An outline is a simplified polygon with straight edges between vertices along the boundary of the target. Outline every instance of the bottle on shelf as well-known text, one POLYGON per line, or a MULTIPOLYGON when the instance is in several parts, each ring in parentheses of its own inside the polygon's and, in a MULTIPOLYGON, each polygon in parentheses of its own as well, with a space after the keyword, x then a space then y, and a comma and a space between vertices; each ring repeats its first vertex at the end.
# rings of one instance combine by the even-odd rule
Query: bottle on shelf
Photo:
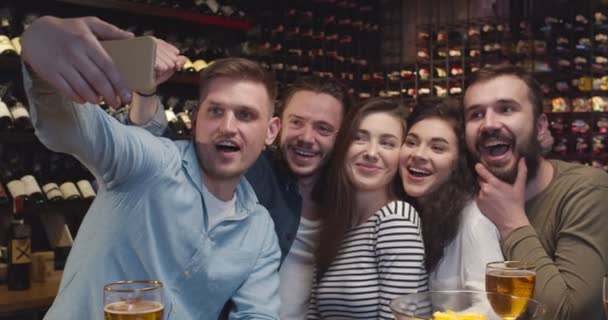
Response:
POLYGON ((15 174, 13 180, 18 179, 23 187, 25 192, 24 203, 27 208, 43 204, 45 200, 45 198, 37 181, 30 170, 27 170, 21 157, 15 152, 8 151, 8 159, 7 163, 15 174))
POLYGON ((42 190, 39 184, 34 175, 30 174, 25 174, 20 180, 24 183, 25 191, 27 195, 29 200, 26 206, 30 207, 33 205, 41 205, 45 202, 45 198, 43 194, 42 190))
POLYGON ((24 290, 29 289, 30 285, 31 251, 31 227, 25 223, 23 215, 24 211, 24 204, 22 198, 13 198, 13 215, 8 234, 9 238, 8 255, 8 271, 7 282, 9 290, 24 290))
MULTIPOLYGON (((57 161, 48 161, 51 159, 48 157, 44 157, 45 162, 42 162, 38 174, 42 188, 48 201, 54 203, 61 202, 64 198, 60 188, 59 187, 57 177, 60 169, 57 161)), ((36 165, 35 167, 35 175, 36 173, 36 165)))
POLYGON ((66 155, 62 156, 58 154, 54 154, 52 157, 51 162, 57 162, 53 165, 57 165, 58 168, 57 173, 57 181, 63 197, 63 200, 76 200, 83 199, 76 185, 72 179, 70 179, 70 173, 68 172, 68 168, 66 168, 66 161, 69 161, 66 155))
POLYGON ((28 195, 27 197, 25 186, 23 182, 20 178, 22 173, 21 168, 15 166, 16 160, 10 157, 6 157, 2 162, 3 166, 1 171, 2 179, 6 186, 8 190, 9 194, 12 199, 18 198, 22 199, 26 202, 28 195))
POLYGON ((175 112, 178 107, 179 99, 176 97, 172 96, 166 99, 165 105, 166 107, 165 113, 168 122, 168 126, 172 133, 176 136, 184 136, 189 132, 183 122, 179 120, 175 112))
POLYGON ((77 182, 76 183, 77 186, 84 199, 91 200, 95 198, 96 194, 95 190, 91 183, 91 175, 86 168, 82 164, 78 163, 77 165, 78 169, 76 175, 77 182))
POLYGON ((63 182, 60 186, 60 188, 64 194, 64 195, 68 194, 67 200, 83 199, 83 195, 77 185, 77 183, 80 179, 79 178, 78 172, 81 166, 79 162, 72 156, 64 155, 62 163, 63 165, 62 172, 64 177, 63 182), (64 193, 64 185, 69 191, 64 193))
POLYGON ((12 22, 12 18, 11 13, 7 7, 3 8, 0 8, 0 56, 18 56, 18 53, 11 42, 11 38, 13 35, 15 26, 12 22))
POLYGON ((195 10, 202 14, 213 15, 217 15, 219 12, 220 8, 220 4, 215 0, 194 0, 195 10))
POLYGON ((0 132, 8 132, 13 130, 14 129, 13 120, 10 111, 5 103, 0 98, 0 132))
POLYGON ((7 106, 11 114, 13 120, 13 124, 16 130, 21 131, 34 131, 29 112, 23 103, 14 96, 12 92, 13 82, 8 82, 7 89, 2 98, 2 99, 7 106))

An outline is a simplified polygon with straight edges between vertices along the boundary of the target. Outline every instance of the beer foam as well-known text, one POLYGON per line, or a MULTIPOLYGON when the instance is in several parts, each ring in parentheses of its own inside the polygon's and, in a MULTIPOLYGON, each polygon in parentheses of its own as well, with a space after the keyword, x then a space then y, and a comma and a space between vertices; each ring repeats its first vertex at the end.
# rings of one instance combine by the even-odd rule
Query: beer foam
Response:
POLYGON ((104 307, 104 311, 113 314, 127 315, 132 314, 141 314, 142 312, 151 313, 163 310, 164 307, 162 303, 158 302, 150 301, 138 301, 134 302, 126 301, 119 301, 107 305, 104 307))
POLYGON ((530 270, 511 270, 508 269, 504 270, 496 270, 488 271, 487 274, 492 276, 499 277, 510 278, 514 278, 529 277, 537 275, 534 271, 530 270))

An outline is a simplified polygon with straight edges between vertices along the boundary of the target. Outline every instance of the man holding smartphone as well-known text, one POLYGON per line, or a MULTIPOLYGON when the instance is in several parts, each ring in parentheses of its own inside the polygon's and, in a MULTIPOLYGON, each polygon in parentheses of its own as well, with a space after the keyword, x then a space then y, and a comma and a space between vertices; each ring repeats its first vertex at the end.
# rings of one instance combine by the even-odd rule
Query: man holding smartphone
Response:
MULTIPOLYGON (((220 59, 201 74, 200 98, 193 127, 193 141, 175 142, 154 136, 141 128, 124 126, 113 119, 95 104, 102 98, 112 106, 131 100, 129 89, 124 86, 116 69, 99 44, 99 40, 130 38, 129 34, 96 18, 61 19, 42 16, 22 35, 25 83, 37 136, 46 146, 55 151, 72 154, 87 166, 101 183, 99 193, 83 221, 65 269, 58 295, 45 319, 103 319, 102 290, 104 284, 120 280, 157 279, 165 284, 165 313, 172 319, 216 319, 226 301, 234 301, 231 318, 278 319, 278 270, 280 253, 272 222, 266 210, 258 204, 254 192, 242 175, 257 158, 266 143, 271 143, 279 129, 278 119, 272 117, 275 92, 274 78, 258 64, 244 59, 220 59)), ((166 56, 158 55, 157 84, 167 79, 181 66, 177 51, 168 50, 166 56)), ((159 104, 156 99, 135 94, 132 103, 159 104)))

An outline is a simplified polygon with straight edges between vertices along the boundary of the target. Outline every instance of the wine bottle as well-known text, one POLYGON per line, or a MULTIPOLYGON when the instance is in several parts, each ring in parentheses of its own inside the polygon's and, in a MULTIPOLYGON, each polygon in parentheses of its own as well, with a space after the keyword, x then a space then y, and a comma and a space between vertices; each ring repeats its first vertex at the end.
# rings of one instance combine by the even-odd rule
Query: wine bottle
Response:
POLYGON ((181 105, 178 110, 173 110, 178 112, 176 114, 178 122, 180 122, 182 127, 186 129, 185 130, 186 134, 190 133, 192 128, 192 124, 191 119, 188 113, 188 111, 183 108, 183 105, 181 105))
POLYGON ((68 156, 62 156, 58 154, 53 154, 50 160, 52 164, 54 162, 57 167, 56 176, 57 181, 64 200, 77 200, 83 198, 72 180, 70 180, 68 173, 65 166, 65 162, 68 161, 68 156))
POLYGON ((10 112, 13 119, 13 124, 17 130, 26 131, 33 131, 33 128, 29 113, 27 109, 12 93, 13 84, 14 83, 10 82, 7 84, 7 88, 2 99, 6 104, 10 112))
POLYGON ((78 163, 76 159, 70 156, 64 155, 62 163, 63 167, 61 172, 62 174, 60 180, 60 188, 64 196, 64 200, 77 200, 82 199, 82 195, 77 187, 75 183, 77 180, 75 176, 76 170, 77 172, 78 163))
POLYGON ((20 180, 22 181, 29 201, 26 205, 29 207, 32 205, 40 205, 44 203, 44 197, 41 189, 35 177, 31 174, 27 174, 22 176, 20 180))
POLYGON ((19 167, 16 167, 17 162, 16 158, 14 154, 8 156, 6 161, 3 161, 4 164, 1 171, 2 179, 6 185, 6 186, 12 199, 19 198, 26 200, 27 196, 23 182, 20 179, 20 175, 22 172, 19 167))
POLYGON ((10 12, 7 7, 0 9, 0 56, 18 56, 16 49, 13 46, 11 42, 11 36, 13 36, 14 29, 10 12))
POLYGON ((39 174, 40 182, 42 184, 42 188, 49 202, 59 202, 64 199, 63 195, 57 183, 57 178, 59 170, 60 170, 58 161, 53 161, 48 157, 44 157, 46 166, 42 166, 41 171, 39 174))
POLYGON ((218 14, 220 7, 219 3, 215 0, 194 0, 194 2, 196 9, 199 12, 203 14, 215 15, 218 14))
POLYGON ((0 132, 4 132, 11 131, 14 129, 12 117, 10 111, 4 101, 0 100, 0 132))
POLYGON ((10 38, 4 34, 0 34, 0 56, 18 56, 16 49, 14 48, 10 38))
POLYGON ((9 290, 24 290, 29 289, 30 285, 31 251, 31 227, 25 223, 23 215, 24 204, 22 198, 13 198, 13 215, 8 234, 9 235, 8 258, 8 271, 7 282, 9 290))
POLYGON ((22 50, 21 41, 19 36, 11 38, 11 43, 17 54, 20 55, 22 50))
POLYGON ((184 125, 177 117, 175 110, 178 107, 179 99, 173 96, 168 98, 165 104, 166 108, 165 112, 166 118, 167 116, 168 125, 173 134, 177 136, 183 136, 187 134, 187 129, 184 125))
POLYGON ((78 188, 84 199, 92 199, 96 197, 96 193, 90 181, 91 175, 86 168, 81 164, 79 164, 79 169, 77 175, 77 179, 78 179, 76 184, 78 188))

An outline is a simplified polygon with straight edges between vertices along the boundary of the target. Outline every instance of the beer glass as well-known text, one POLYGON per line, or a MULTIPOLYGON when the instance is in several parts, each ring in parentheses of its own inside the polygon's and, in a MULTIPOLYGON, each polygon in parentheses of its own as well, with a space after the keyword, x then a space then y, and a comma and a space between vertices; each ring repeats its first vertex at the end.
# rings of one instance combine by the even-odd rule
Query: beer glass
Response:
POLYGON ((526 308, 516 320, 538 320, 543 319, 546 314, 546 307, 539 302, 531 299, 511 296, 494 292, 484 292, 460 290, 448 291, 431 291, 408 294, 403 296, 399 296, 392 300, 389 306, 396 320, 429 320, 438 319, 499 320, 504 318, 493 311, 490 301, 499 301, 506 304, 515 302, 518 303, 525 299, 526 308))
POLYGON ((604 293, 602 298, 604 303, 604 315, 606 318, 606 320, 608 320, 608 275, 604 276, 604 293))
POLYGON ((522 261, 500 261, 488 263, 486 267, 486 292, 495 292, 522 298, 518 299, 507 300, 489 299, 494 311, 506 320, 512 320, 517 318, 526 308, 528 299, 530 299, 534 293, 536 273, 531 265, 522 261))
POLYGON ((152 280, 135 280, 131 281, 121 281, 108 284, 104 286, 104 320, 163 320, 164 305, 163 300, 163 286, 160 281, 152 280))

